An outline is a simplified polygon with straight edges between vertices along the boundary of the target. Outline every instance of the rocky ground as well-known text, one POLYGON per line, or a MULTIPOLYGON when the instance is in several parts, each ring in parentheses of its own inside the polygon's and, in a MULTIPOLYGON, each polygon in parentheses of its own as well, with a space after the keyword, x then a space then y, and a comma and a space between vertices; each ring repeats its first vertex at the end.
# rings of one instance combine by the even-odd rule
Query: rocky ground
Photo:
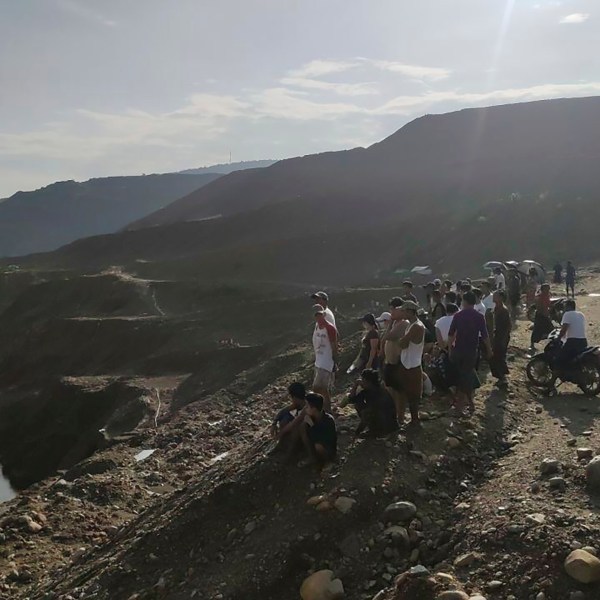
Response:
MULTIPOLYGON (((245 371, 225 388, 177 411, 170 410, 183 390, 179 380, 146 381, 150 396, 158 390, 156 421, 147 420, 143 427, 111 441, 108 447, 66 472, 34 486, 0 507, 0 599, 124 599, 174 598, 270 600, 302 597, 306 600, 339 598, 342 586, 348 600, 509 599, 600 599, 600 565, 593 557, 600 549, 600 498, 589 490, 585 468, 600 446, 600 401, 565 385, 559 396, 547 398, 526 384, 524 370, 529 332, 527 323, 521 320, 513 335, 510 386, 505 392, 495 389, 488 377, 478 394, 476 415, 467 421, 453 419, 440 399, 424 401, 424 429, 379 440, 360 440, 351 436, 356 420, 350 408, 340 410, 341 449, 338 462, 321 474, 281 463, 269 453, 268 423, 292 378, 310 379, 310 358, 304 347, 292 347, 266 365, 245 371), (575 549, 581 552, 572 556, 567 570, 564 562, 575 549)), ((600 280, 594 273, 585 282, 588 294, 578 299, 589 320, 591 341, 600 339, 600 280)), ((340 397, 349 381, 339 381, 340 397)))

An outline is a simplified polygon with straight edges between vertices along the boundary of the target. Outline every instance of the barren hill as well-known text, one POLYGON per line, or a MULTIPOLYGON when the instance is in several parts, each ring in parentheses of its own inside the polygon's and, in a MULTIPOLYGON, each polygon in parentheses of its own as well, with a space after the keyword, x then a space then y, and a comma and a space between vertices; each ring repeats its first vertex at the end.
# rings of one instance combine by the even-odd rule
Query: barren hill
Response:
POLYGON ((182 174, 112 177, 93 179, 83 182, 68 181, 55 183, 31 192, 18 192, 0 203, 0 256, 13 256, 52 250, 78 238, 117 231, 129 222, 156 210, 218 178, 218 174, 206 173, 200 175, 182 174))

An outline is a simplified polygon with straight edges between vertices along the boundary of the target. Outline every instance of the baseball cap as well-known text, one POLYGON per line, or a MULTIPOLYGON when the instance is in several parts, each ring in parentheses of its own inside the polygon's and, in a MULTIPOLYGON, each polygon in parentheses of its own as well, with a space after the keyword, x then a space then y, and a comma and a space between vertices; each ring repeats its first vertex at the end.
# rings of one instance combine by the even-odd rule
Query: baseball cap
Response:
POLYGON ((407 279, 403 281, 402 285, 413 287, 413 283, 412 281, 407 279))
POLYGON ((397 308, 403 305, 404 301, 399 297, 392 297, 389 302, 389 306, 394 307, 392 308, 397 308))
POLYGON ((313 305, 313 312, 315 315, 318 314, 325 314, 325 310, 324 309, 321 305, 318 304, 314 304, 316 305, 313 305))
POLYGON ((376 317, 376 321, 381 323, 383 322, 387 322, 392 320, 392 316, 391 313, 386 311, 381 314, 377 319, 376 317))
POLYGON ((434 287, 435 286, 441 286, 442 281, 438 278, 437 278, 433 280, 434 287))
POLYGON ((420 308, 419 305, 412 301, 405 301, 402 307, 405 310, 409 310, 413 311, 418 312, 420 308))
POLYGON ((322 291, 320 291, 313 293, 310 298, 316 299, 320 299, 325 301, 328 302, 329 298, 328 299, 328 294, 322 291))

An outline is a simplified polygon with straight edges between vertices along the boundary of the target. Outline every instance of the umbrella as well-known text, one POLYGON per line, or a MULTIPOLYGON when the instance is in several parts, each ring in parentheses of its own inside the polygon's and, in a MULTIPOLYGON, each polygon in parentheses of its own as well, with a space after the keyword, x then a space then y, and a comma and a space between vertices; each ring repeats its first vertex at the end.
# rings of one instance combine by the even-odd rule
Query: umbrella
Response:
POLYGON ((501 268, 504 266, 502 262, 498 261, 487 261, 483 266, 484 269, 488 269, 492 270, 497 268, 501 268))
POLYGON ((518 268, 519 272, 526 274, 528 274, 530 269, 535 269, 538 277, 544 280, 546 274, 544 269, 542 265, 535 261, 529 260, 525 260, 521 262, 518 268))
POLYGON ((421 275, 431 275, 432 271, 430 267, 428 266, 416 266, 410 271, 413 273, 421 275))

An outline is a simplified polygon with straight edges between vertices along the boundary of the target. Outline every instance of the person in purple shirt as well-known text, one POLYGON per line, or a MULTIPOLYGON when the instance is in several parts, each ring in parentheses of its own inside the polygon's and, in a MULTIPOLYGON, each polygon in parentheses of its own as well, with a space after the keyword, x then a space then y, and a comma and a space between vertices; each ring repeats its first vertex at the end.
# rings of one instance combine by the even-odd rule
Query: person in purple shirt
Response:
POLYGON ((477 374, 475 369, 477 361, 480 338, 483 341, 489 358, 492 356, 492 349, 484 316, 474 308, 477 301, 475 295, 471 290, 463 294, 462 310, 455 314, 450 327, 448 345, 450 349, 450 360, 455 370, 457 379, 457 407, 461 412, 466 404, 469 411, 474 412, 473 394, 478 384, 477 374))

